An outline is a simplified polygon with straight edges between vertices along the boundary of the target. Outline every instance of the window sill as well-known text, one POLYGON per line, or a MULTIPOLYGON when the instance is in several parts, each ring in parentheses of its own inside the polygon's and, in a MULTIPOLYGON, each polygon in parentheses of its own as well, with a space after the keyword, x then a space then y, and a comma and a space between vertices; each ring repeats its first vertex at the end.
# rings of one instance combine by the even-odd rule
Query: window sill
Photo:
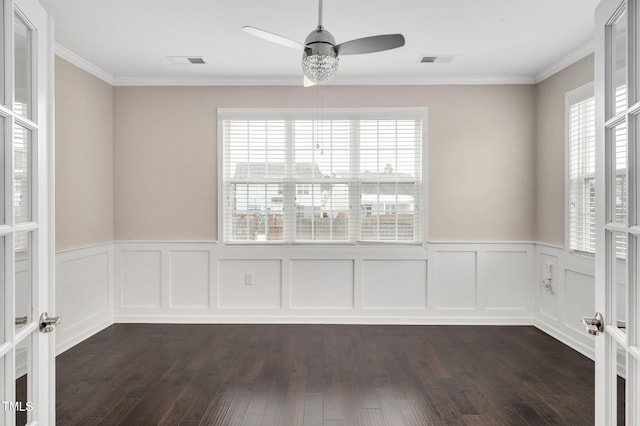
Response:
POLYGON ((253 241, 249 242, 239 241, 225 241, 221 243, 224 246, 234 247, 238 246, 245 247, 294 247, 298 248, 307 247, 311 248, 326 247, 411 247, 424 247, 426 244, 422 242, 418 242, 410 241, 406 242, 396 241, 385 241, 375 242, 371 241, 347 242, 318 241, 314 242, 288 242, 266 241, 253 241))

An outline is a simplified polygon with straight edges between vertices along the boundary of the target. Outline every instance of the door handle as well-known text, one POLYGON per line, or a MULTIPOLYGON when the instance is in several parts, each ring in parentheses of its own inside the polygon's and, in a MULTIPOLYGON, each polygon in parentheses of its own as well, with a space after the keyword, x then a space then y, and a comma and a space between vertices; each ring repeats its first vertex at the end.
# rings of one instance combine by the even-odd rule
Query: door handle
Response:
POLYGON ((20 317, 16 317, 15 320, 15 325, 26 325, 28 322, 28 317, 26 316, 22 316, 20 317))
POLYGON ((40 326, 39 327, 40 331, 44 333, 48 333, 52 332, 57 325, 61 322, 61 317, 49 317, 46 311, 40 317, 39 322, 40 326))
POLYGON ((588 333, 595 336, 600 334, 604 329, 604 318, 600 313, 596 313, 593 317, 581 317, 581 321, 585 326, 588 333))

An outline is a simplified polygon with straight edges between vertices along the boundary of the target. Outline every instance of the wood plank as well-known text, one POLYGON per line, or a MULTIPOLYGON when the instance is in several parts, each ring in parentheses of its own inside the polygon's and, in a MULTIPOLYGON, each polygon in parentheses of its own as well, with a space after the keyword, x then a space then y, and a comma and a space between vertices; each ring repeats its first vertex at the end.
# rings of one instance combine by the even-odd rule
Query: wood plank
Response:
POLYGON ((305 397, 304 407, 303 422, 303 426, 322 426, 324 422, 323 411, 323 395, 318 393, 307 393, 305 397))
POLYGON ((593 362, 533 327, 449 326, 268 325, 195 325, 115 324, 57 357, 57 424, 172 424, 188 426, 218 424, 255 425, 386 425, 413 426, 455 424, 493 425, 554 424, 580 425, 593 424, 593 362))

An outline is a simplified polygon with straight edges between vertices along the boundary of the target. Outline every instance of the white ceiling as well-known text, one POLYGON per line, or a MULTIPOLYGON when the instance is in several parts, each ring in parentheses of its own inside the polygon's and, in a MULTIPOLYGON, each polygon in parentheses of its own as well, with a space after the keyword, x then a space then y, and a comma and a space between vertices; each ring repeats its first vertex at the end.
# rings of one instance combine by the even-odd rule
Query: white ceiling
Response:
MULTIPOLYGON (((592 48, 594 11, 598 0, 325 0, 323 24, 339 42, 376 34, 403 33, 407 44, 400 49, 372 54, 341 57, 336 83, 384 83, 395 84, 451 82, 469 83, 496 82, 532 82, 548 75, 556 65, 584 56, 592 48), (446 64, 418 64, 422 55, 455 55, 453 62, 446 64)), ((317 0, 40 0, 55 19, 55 37, 58 44, 109 74, 117 84, 176 82, 215 82, 222 84, 298 84, 302 75, 299 52, 256 38, 240 30, 243 25, 251 25, 302 42, 317 24, 317 0), (166 56, 203 56, 206 65, 180 65, 170 63, 166 56)))

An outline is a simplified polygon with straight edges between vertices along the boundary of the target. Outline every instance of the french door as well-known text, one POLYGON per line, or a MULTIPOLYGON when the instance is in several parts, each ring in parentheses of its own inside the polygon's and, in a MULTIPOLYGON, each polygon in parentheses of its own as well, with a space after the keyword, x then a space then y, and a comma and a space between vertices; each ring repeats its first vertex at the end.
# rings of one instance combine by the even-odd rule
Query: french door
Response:
POLYGON ((54 363, 52 334, 40 332, 43 321, 45 327, 51 324, 51 320, 41 321, 41 314, 53 308, 53 287, 52 270, 49 266, 53 255, 50 214, 53 148, 50 138, 52 128, 50 82, 52 63, 50 25, 46 12, 37 0, 0 0, 0 19, 3 31, 0 37, 0 306, 0 374, 2 385, 0 389, 0 424, 9 426, 31 424, 54 425, 55 419, 53 367, 54 363))
POLYGON ((594 319, 596 339, 596 403, 595 412, 597 425, 640 425, 640 371, 639 322, 640 293, 637 288, 640 277, 640 147, 638 141, 640 134, 640 98, 638 10, 638 0, 602 0, 596 11, 595 63, 596 129, 596 170, 597 182, 596 207, 597 236, 596 241, 596 288, 595 301, 596 309, 601 315, 594 319))

